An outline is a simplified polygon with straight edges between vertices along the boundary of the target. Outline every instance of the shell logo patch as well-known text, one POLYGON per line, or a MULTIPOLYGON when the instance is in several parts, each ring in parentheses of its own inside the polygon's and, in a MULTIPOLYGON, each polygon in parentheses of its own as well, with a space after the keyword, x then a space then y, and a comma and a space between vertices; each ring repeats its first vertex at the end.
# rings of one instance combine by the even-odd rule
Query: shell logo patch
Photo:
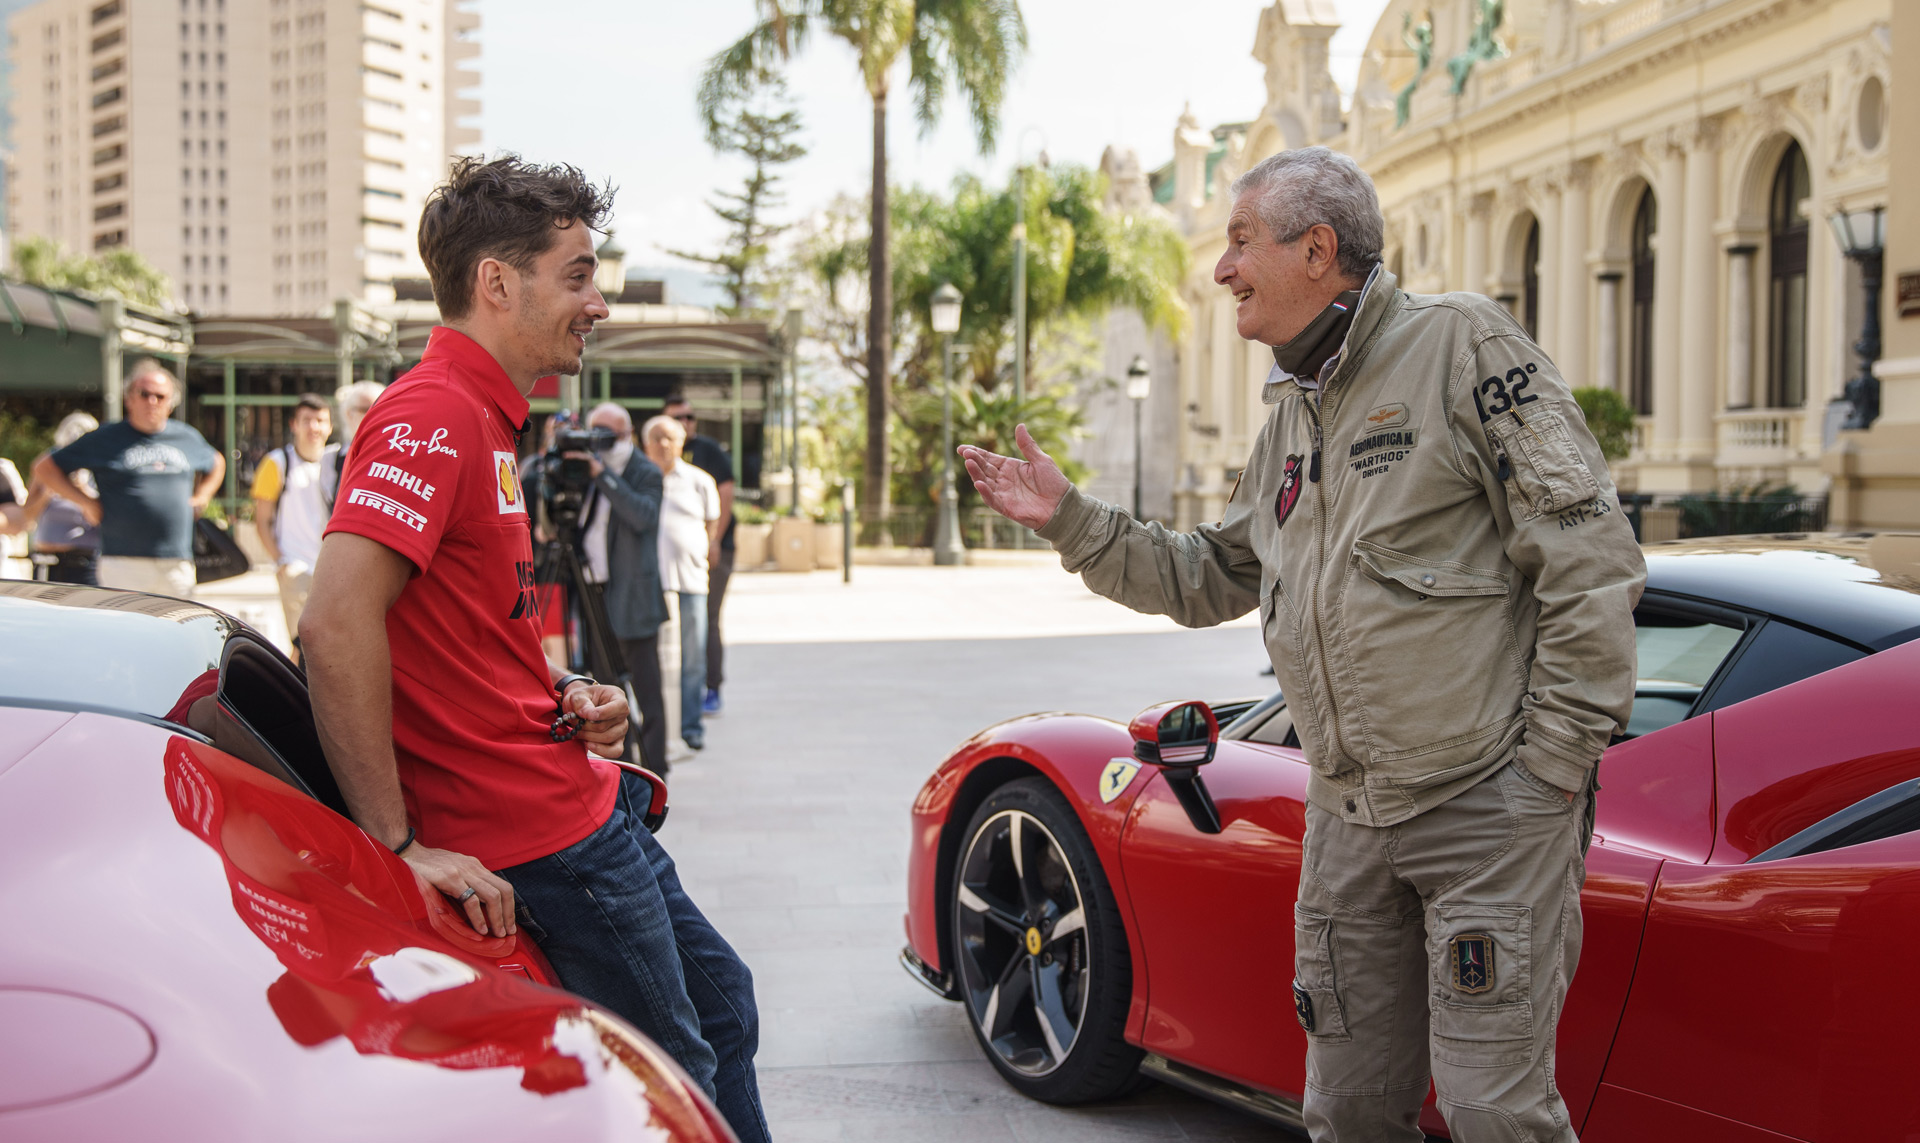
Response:
POLYGON ((1111 803, 1128 788, 1141 767, 1141 763, 1129 757, 1117 757, 1110 760, 1102 772, 1099 782, 1099 795, 1103 803, 1111 803))
POLYGON ((493 455, 498 509, 499 514, 524 514, 523 491, 519 479, 515 454, 509 451, 495 451, 493 455))

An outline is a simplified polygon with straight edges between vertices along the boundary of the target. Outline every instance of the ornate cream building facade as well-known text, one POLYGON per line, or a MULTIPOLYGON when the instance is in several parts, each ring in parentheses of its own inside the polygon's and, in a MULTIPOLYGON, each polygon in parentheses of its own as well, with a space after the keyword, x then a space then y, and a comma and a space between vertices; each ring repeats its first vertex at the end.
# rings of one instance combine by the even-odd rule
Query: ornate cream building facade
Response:
POLYGON ((1375 179, 1387 223, 1386 262, 1410 291, 1480 290, 1508 305, 1575 385, 1615 389, 1639 414, 1633 455, 1615 466, 1623 490, 1669 495, 1784 482, 1811 496, 1829 490, 1822 450, 1835 442, 1838 416, 1829 404, 1852 371, 1863 302, 1857 267, 1843 256, 1826 221, 1836 211, 1888 203, 1893 0, 1508 0, 1488 45, 1489 0, 1391 0, 1373 32, 1350 106, 1344 108, 1328 69, 1328 41, 1339 24, 1330 0, 1279 0, 1260 14, 1253 51, 1266 70, 1267 103, 1248 123, 1207 130, 1187 115, 1175 129, 1173 161, 1154 187, 1190 239, 1192 329, 1178 356, 1182 408, 1174 514, 1182 526, 1217 517, 1262 420, 1258 391, 1272 358, 1236 337, 1231 299, 1210 278, 1223 247, 1230 181, 1257 160, 1284 149, 1320 143, 1352 154, 1375 179))

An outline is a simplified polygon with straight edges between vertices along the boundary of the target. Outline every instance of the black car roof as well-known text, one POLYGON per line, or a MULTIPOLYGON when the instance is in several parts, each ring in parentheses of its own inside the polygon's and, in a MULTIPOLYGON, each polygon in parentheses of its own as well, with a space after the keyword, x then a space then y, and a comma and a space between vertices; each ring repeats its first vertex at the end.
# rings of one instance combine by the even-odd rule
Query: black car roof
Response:
POLYGON ((1745 536, 1645 544, 1649 590, 1695 597, 1770 615, 1875 649, 1913 637, 1920 625, 1920 534, 1872 533, 1830 533, 1745 536))

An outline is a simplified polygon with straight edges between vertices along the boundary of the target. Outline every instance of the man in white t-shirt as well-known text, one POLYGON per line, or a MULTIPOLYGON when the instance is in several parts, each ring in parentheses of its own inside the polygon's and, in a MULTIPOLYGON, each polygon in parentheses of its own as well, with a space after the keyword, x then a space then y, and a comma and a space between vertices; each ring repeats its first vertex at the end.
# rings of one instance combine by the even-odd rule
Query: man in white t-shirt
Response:
POLYGON ((330 405, 316 394, 303 394, 294 408, 289 430, 289 443, 265 456, 258 466, 251 491, 256 532, 269 557, 274 559, 286 622, 296 661, 299 657, 298 622, 311 588, 313 568, 331 509, 323 489, 323 458, 332 427, 330 405))
POLYGON ((721 505, 719 491, 711 475, 681 458, 686 432, 674 419, 658 415, 643 426, 643 441, 648 456, 663 472, 663 493, 659 529, 659 560, 662 591, 677 594, 681 650, 680 673, 681 692, 680 719, 682 740, 694 750, 704 749, 702 705, 706 680, 706 598, 709 588, 708 554, 720 537, 721 505))

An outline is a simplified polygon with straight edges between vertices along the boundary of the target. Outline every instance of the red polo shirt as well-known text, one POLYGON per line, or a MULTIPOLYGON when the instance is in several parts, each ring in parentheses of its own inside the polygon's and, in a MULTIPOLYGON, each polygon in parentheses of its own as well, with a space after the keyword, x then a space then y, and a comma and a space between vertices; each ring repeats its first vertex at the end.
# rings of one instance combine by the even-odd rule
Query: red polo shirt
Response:
POLYGON ((542 650, 528 518, 516 467, 516 434, 526 423, 530 405, 489 353, 460 332, 436 326, 420 364, 384 392, 360 427, 348 454, 327 533, 348 532, 372 539, 407 557, 417 571, 386 617, 393 672, 393 738, 408 818, 422 844, 469 854, 496 870, 554 853, 586 837, 609 817, 617 790, 617 769, 590 757, 581 742, 553 743, 547 731, 558 710, 542 650))

